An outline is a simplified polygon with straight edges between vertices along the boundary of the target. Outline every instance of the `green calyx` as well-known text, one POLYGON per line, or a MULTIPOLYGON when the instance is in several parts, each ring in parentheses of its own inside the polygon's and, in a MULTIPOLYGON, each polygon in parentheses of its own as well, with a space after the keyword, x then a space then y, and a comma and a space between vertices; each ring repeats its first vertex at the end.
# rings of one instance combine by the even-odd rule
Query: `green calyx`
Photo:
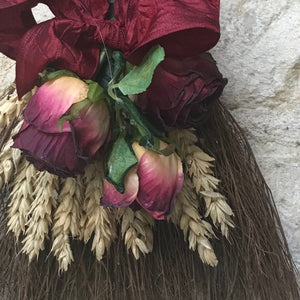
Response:
POLYGON ((46 71, 42 73, 39 73, 39 77, 41 78, 42 83, 44 83, 48 81, 52 80, 59 76, 65 76, 72 77, 80 79, 80 77, 74 73, 68 70, 60 70, 49 73, 47 72, 46 71))

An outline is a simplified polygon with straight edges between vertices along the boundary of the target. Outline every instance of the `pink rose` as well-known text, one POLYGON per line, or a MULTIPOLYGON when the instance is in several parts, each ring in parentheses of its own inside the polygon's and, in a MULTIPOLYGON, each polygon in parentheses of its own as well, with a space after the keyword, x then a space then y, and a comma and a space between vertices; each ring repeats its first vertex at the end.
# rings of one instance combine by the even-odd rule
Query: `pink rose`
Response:
POLYGON ((94 157, 99 148, 103 145, 107 138, 109 130, 109 113, 106 104, 102 101, 93 102, 79 112, 79 118, 69 122, 64 122, 61 133, 58 128, 58 121, 60 117, 68 111, 71 105, 86 98, 89 87, 86 83, 79 79, 72 77, 60 76, 42 85, 31 99, 24 111, 24 122, 19 132, 14 138, 14 143, 13 147, 21 149, 28 160, 34 164, 37 169, 41 170, 45 170, 63 177, 72 176, 83 171, 84 167, 88 161, 94 157))
MULTIPOLYGON (((155 218, 158 219, 164 219, 171 212, 173 202, 175 197, 182 187, 184 178, 181 160, 178 155, 174 153, 168 156, 158 154, 146 149, 135 142, 132 147, 138 160, 138 165, 130 169, 126 175, 124 180, 125 192, 122 194, 118 192, 112 184, 105 180, 104 185, 104 195, 100 202, 102 205, 119 207, 129 206, 135 201, 155 218)), ((161 149, 167 145, 162 142, 161 143, 161 149)))

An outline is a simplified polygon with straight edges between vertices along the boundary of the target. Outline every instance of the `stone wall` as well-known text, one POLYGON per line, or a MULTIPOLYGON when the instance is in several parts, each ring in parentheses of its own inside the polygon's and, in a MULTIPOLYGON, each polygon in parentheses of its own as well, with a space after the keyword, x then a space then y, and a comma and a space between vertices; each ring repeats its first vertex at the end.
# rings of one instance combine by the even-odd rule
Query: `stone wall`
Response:
POLYGON ((225 90, 222 99, 245 130, 263 174, 273 193, 291 251, 298 268, 300 268, 300 118, 300 46, 300 2, 296 0, 278 0, 274 1, 264 0, 221 0, 221 13, 220 18, 222 35, 219 43, 212 51, 222 73, 230 80, 225 90))
MULTIPOLYGON (((222 99, 245 130, 262 171, 273 192, 289 245, 296 264, 300 269, 300 144, 300 88, 299 71, 300 67, 299 52, 300 39, 299 35, 300 21, 300 2, 296 0, 222 0, 221 5, 221 17, 222 37, 217 47, 212 51, 221 71, 229 80, 222 99)), ((14 62, 0 54, 0 91, 14 80, 14 62)), ((38 11, 38 16, 47 17, 47 12, 43 9, 38 11)))

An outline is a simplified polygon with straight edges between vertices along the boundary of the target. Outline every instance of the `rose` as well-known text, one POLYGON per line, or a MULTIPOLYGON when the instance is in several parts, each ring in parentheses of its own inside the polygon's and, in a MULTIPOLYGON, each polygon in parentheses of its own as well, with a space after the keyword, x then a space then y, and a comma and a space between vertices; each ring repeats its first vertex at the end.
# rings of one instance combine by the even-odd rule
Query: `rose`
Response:
POLYGON ((60 133, 58 126, 58 121, 60 117, 68 111, 71 105, 86 98, 89 88, 87 84, 81 80, 73 77, 60 76, 42 85, 31 99, 24 111, 24 122, 19 132, 14 138, 14 143, 13 147, 21 149, 28 160, 33 163, 38 170, 45 170, 63 177, 72 176, 77 173, 82 172, 84 167, 89 160, 93 158, 98 150, 104 143, 107 138, 109 130, 109 115, 108 110, 104 101, 97 101, 89 104, 79 112, 79 117, 74 120, 63 123, 62 130, 60 133))
MULTIPOLYGON (((124 180, 125 192, 122 194, 117 191, 113 185, 106 180, 104 182, 104 194, 100 202, 103 205, 108 206, 123 207, 131 205, 135 201, 143 208, 151 214, 155 219, 164 219, 171 212, 174 199, 176 195, 182 187, 184 178, 181 161, 176 153, 166 156, 158 154, 146 149, 135 142, 132 147, 138 160, 138 165, 130 169, 127 173, 124 180)), ((160 142, 161 148, 165 147, 166 143, 160 142)))
POLYGON ((152 82, 148 89, 143 93, 136 97, 136 104, 147 114, 161 125, 165 127, 180 127, 184 128, 193 127, 197 127, 207 119, 214 104, 220 96, 227 81, 218 70, 217 66, 210 56, 208 54, 183 60, 178 60, 167 58, 157 68, 154 74, 152 82))

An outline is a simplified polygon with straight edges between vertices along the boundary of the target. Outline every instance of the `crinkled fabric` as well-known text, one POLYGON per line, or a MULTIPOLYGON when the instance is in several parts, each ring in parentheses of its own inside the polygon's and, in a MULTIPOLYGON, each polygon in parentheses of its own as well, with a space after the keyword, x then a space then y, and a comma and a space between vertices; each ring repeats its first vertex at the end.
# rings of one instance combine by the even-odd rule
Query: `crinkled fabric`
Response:
POLYGON ((167 57, 183 58, 193 56, 212 48, 217 42, 219 38, 219 0, 162 0, 158 1, 148 0, 117 0, 115 4, 115 20, 105 20, 109 2, 105 0, 47 0, 41 1, 49 6, 56 18, 37 25, 31 13, 31 8, 36 5, 38 1, 5 0, 0 6, 0 51, 12 58, 17 60, 17 87, 19 96, 23 95, 33 87, 38 75, 47 65, 51 64, 58 68, 66 68, 87 79, 92 77, 97 67, 99 56, 99 49, 102 44, 112 48, 121 50, 129 61, 135 64, 139 64, 146 53, 154 45, 159 44, 164 47, 167 57))
MULTIPOLYGON (((111 35, 115 36, 113 32, 118 29, 116 24, 111 25, 110 21, 104 22, 104 18, 108 8, 108 2, 105 0, 52 0, 38 1, 34 0, 28 1, 7 0, 0 4, 0 51, 11 58, 17 60, 17 71, 16 78, 19 98, 27 92, 35 85, 38 75, 47 65, 51 64, 58 68, 63 68, 68 69, 76 73, 83 78, 91 78, 97 67, 99 56, 99 51, 101 43, 106 43, 107 36, 111 35), (31 10, 38 2, 42 2, 48 5, 51 10, 55 14, 55 18, 37 25, 33 17, 31 10)), ((119 45, 109 44, 112 47, 117 48, 119 45)), ((109 39, 114 41, 114 38, 109 39)))
POLYGON ((32 14, 31 9, 33 7, 37 4, 37 1, 11 0, 1 0, 0 3, 0 51, 12 59, 16 60, 22 37, 31 28, 36 25, 36 23, 32 14))
MULTIPOLYGON (((100 44, 99 40, 102 40, 97 25, 78 22, 64 19, 60 20, 53 19, 40 24, 34 27, 25 34, 22 40, 17 60, 16 79, 19 97, 23 95, 31 89, 34 85, 39 72, 43 71, 46 66, 50 64, 54 65, 57 69, 66 69, 72 71, 82 78, 88 79, 92 77, 98 65, 100 44)), ((112 28, 108 22, 103 23, 101 31, 104 37, 108 35, 107 32, 111 32, 117 28, 112 28)))
POLYGON ((167 57, 183 58, 193 56, 211 49, 215 45, 219 39, 220 34, 219 19, 219 0, 178 0, 174 1, 170 0, 161 0, 157 1, 149 0, 117 0, 115 3, 115 16, 120 23, 120 28, 124 30, 125 38, 123 49, 126 58, 131 62, 135 64, 139 63, 150 48, 154 45, 159 44, 164 47, 167 57))

